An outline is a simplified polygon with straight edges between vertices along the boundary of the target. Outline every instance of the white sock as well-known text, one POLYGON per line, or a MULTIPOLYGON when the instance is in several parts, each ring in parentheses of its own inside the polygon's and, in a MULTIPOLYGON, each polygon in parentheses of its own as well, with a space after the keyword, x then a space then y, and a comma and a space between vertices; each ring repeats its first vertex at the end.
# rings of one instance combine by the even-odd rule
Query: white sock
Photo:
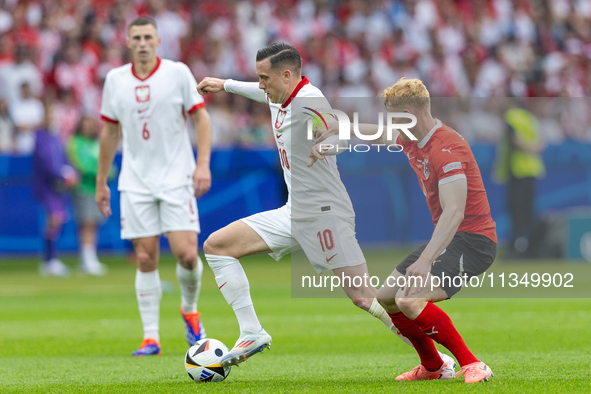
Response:
POLYGON ((159 342, 159 310, 162 293, 161 284, 158 270, 150 272, 141 272, 137 269, 135 281, 136 294, 144 333, 144 339, 151 338, 159 342))
POLYGON ((97 253, 96 250, 96 246, 93 244, 83 244, 80 249, 80 254, 81 260, 84 265, 89 265, 94 263, 98 261, 97 253))
POLYGON ((413 346, 409 339, 402 335, 400 333, 394 325, 391 320, 388 314, 378 302, 377 299, 374 298, 371 306, 368 312, 373 316, 379 319, 393 332, 402 340, 410 346, 413 346))
POLYGON ((258 332, 262 328, 254 309, 249 290, 249 283, 245 273, 241 265, 237 259, 227 256, 210 255, 206 254, 205 256, 208 263, 215 275, 216 282, 225 299, 235 312, 240 328, 240 332, 258 332))
POLYGON ((199 257, 197 259, 197 266, 192 270, 182 267, 178 262, 176 266, 176 276, 180 284, 181 296, 181 307, 184 313, 193 313, 197 312, 197 303, 201 285, 201 280, 203 269, 203 265, 199 257))

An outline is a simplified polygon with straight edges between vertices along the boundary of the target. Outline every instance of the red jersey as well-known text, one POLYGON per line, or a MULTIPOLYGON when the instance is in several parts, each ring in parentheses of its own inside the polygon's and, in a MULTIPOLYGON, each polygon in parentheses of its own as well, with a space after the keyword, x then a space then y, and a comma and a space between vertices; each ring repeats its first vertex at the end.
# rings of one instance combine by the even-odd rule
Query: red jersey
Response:
POLYGON ((434 226, 436 226, 442 212, 439 196, 439 186, 460 179, 467 179, 467 197, 463 220, 458 228, 457 233, 462 231, 484 235, 496 243, 496 224, 492 219, 486 193, 478 166, 468 143, 453 129, 445 125, 440 120, 436 119, 436 124, 430 132, 420 141, 403 141, 399 135, 396 143, 403 146, 403 150, 416 174, 424 194, 433 219, 434 226))

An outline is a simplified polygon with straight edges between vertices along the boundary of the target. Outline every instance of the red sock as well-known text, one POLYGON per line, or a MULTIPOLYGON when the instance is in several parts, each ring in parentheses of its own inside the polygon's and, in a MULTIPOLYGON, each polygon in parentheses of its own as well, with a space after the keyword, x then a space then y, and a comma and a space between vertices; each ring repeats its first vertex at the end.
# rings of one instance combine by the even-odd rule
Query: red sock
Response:
POLYGON ((447 314, 433 303, 429 302, 422 312, 414 321, 420 327, 422 331, 435 341, 444 346, 455 356, 461 367, 479 361, 468 348, 447 314))
POLYGON ((428 371, 434 371, 441 367, 443 363, 439 355, 432 339, 428 337, 414 321, 410 319, 401 312, 390 314, 389 315, 395 326, 401 334, 409 339, 420 356, 421 363, 428 371))

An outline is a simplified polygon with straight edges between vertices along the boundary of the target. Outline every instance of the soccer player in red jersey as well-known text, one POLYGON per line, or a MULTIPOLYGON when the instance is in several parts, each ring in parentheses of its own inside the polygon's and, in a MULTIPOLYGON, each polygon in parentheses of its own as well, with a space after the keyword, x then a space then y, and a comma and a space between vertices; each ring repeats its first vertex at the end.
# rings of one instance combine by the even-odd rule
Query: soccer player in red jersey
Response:
MULTIPOLYGON (((402 146, 411 166, 415 172, 431 213, 435 229, 429 242, 415 250, 397 266, 378 293, 378 301, 388 313, 399 332, 410 340, 420 357, 421 365, 395 378, 401 381, 436 379, 448 379, 454 377, 453 367, 439 358, 434 341, 446 347, 456 358, 462 368, 455 376, 464 375, 466 384, 488 380, 493 374, 489 367, 474 356, 454 326, 449 316, 433 303, 449 299, 463 287, 454 285, 453 277, 471 277, 485 272, 495 260, 497 242, 495 224, 491 217, 489 205, 479 169, 468 143, 456 132, 431 115, 429 92, 419 79, 402 79, 383 91, 387 112, 403 112, 415 115, 418 123, 408 131, 417 139, 412 140, 402 132, 395 142, 402 146), (435 276, 441 279, 440 285, 434 286, 439 281, 430 282, 435 276), (414 280, 410 277, 419 278, 423 280, 414 280)), ((362 134, 376 135, 377 126, 365 124, 358 127, 362 134)), ((318 149, 323 149, 317 144, 311 153, 311 165, 321 154, 318 149)), ((379 143, 392 144, 384 133, 379 143)), ((336 132, 331 129, 324 137, 336 132)))

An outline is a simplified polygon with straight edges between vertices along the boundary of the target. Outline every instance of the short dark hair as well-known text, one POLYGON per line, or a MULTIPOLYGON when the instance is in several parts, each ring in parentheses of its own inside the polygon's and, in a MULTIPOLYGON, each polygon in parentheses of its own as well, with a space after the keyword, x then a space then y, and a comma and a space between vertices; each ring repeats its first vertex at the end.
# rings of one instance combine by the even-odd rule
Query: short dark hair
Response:
POLYGON ((149 17, 139 17, 137 18, 128 25, 128 31, 132 26, 136 26, 153 25, 157 30, 157 25, 155 20, 149 17))
POLYGON ((302 64, 302 60, 300 55, 296 48, 284 42, 278 42, 269 45, 257 51, 256 61, 258 62, 266 59, 270 59, 271 69, 276 70, 282 67, 291 67, 295 72, 300 72, 302 64))

